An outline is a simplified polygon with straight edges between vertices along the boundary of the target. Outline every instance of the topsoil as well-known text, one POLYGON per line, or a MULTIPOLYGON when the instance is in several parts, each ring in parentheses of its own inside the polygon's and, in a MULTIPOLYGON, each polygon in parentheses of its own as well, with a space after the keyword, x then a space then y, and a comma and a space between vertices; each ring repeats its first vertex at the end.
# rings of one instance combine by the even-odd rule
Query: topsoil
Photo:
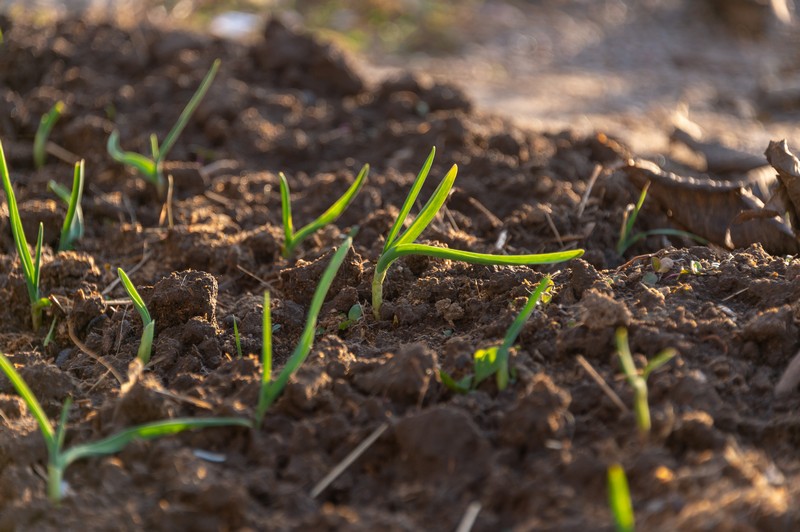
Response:
MULTIPOLYGON (((251 46, 142 25, 127 29, 108 23, 66 19, 46 27, 0 18, 5 40, 0 49, 0 131, 28 238, 44 222, 43 293, 58 299, 41 331, 32 334, 28 298, 4 208, 0 233, 0 348, 16 364, 52 419, 71 395, 67 445, 92 441, 134 424, 181 416, 253 415, 260 377, 262 293, 272 294, 275 363, 279 369, 297 343, 318 277, 350 226, 361 230, 328 296, 310 357, 269 412, 261 429, 218 428, 133 444, 115 456, 78 461, 67 470, 68 495, 58 507, 47 501, 43 476, 47 452, 33 420, 5 377, 0 380, 0 530, 455 530, 468 508, 480 508, 473 530, 611 530, 606 484, 607 466, 618 461, 627 471, 638 525, 647 530, 794 530, 800 525, 800 483, 798 393, 775 398, 774 385, 799 346, 800 261, 770 255, 757 244, 735 252, 657 237, 643 240, 621 257, 615 251, 624 210, 640 193, 616 167, 629 154, 607 135, 541 134, 476 110, 461 89, 407 74, 368 84, 339 51, 272 20, 251 46), (369 304, 373 265, 416 173, 433 145, 438 153, 423 199, 453 162, 460 174, 443 215, 421 237, 428 243, 479 252, 530 253, 584 247, 585 257, 557 267, 487 267, 433 259, 401 258, 388 273, 382 317, 374 320, 369 304), (161 205, 152 186, 109 158, 104 146, 113 127, 120 130, 123 147, 146 153, 152 131, 163 137, 215 58, 223 59, 220 73, 171 154, 174 228, 159 224, 161 205), (34 170, 30 152, 39 117, 60 99, 67 109, 52 133, 51 141, 86 160, 85 235, 74 252, 54 252, 65 208, 46 187, 50 178, 70 186, 72 167, 51 156, 45 168, 34 170), (516 378, 502 393, 490 378, 472 393, 456 395, 440 383, 439 368, 459 378, 471 371, 474 350, 497 344, 544 272, 553 274, 555 289, 551 303, 538 307, 520 334, 512 360, 516 378), (372 166, 365 187, 342 217, 299 247, 297 259, 283 260, 278 171, 289 176, 296 227, 308 223, 344 191, 365 162, 372 166), (679 355, 649 379, 654 426, 649 438, 640 438, 614 345, 614 331, 627 326, 638 365, 669 346, 679 355), (125 391, 88 350, 124 374, 138 347, 142 322, 115 281, 117 266, 128 270, 157 323, 153 359, 142 379, 125 391), (389 428, 320 495, 309 492, 342 459, 385 422, 389 428), (628 407, 621 410, 578 363, 584 356, 628 407), (649 258, 629 259, 648 253, 675 261, 672 270, 656 275, 649 258), (233 338, 235 315, 246 357, 237 359, 233 338), (364 317, 348 325, 345 314, 360 302, 364 317), (586 194, 595 165, 605 169, 586 194), (52 319, 57 321, 51 341, 43 343, 52 319)), ((646 202, 636 230, 669 227, 668 217, 646 202)))

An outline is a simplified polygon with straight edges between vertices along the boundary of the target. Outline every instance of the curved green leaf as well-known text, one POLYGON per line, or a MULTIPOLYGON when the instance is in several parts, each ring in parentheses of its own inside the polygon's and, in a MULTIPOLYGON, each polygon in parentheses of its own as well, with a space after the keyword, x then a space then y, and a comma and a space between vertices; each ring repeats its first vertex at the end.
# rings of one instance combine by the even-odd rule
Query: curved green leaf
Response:
POLYGON ((415 219, 409 226, 395 241, 390 247, 396 247, 405 244, 411 244, 423 232, 436 216, 446 200, 457 176, 457 165, 453 165, 432 194, 415 219))
POLYGON ((107 144, 107 150, 113 159, 121 163, 136 169, 144 176, 146 180, 157 186, 158 186, 158 170, 156 162, 138 153, 125 151, 122 150, 119 141, 119 130, 114 130, 109 137, 107 144))
POLYGON ((392 244, 393 245, 397 236, 401 229, 426 179, 431 167, 435 156, 436 148, 432 147, 431 151, 423 166, 417 176, 408 195, 407 196, 401 208, 400 212, 387 237, 383 250, 384 254, 392 244))

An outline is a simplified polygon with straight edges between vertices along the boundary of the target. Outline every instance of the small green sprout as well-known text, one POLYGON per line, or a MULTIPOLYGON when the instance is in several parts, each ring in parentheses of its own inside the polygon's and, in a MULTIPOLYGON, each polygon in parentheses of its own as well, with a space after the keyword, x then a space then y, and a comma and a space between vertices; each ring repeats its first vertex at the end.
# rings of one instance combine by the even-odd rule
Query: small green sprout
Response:
POLYGON ((167 182, 162 172, 163 162, 172 148, 206 93, 220 66, 220 60, 216 59, 198 88, 182 112, 172 129, 167 135, 160 146, 156 135, 152 134, 150 138, 152 159, 139 153, 123 151, 120 145, 118 130, 114 130, 107 141, 107 149, 112 158, 121 163, 134 168, 140 172, 146 180, 155 186, 160 198, 163 198, 166 192, 167 182))
POLYGON ((279 176, 283 225, 285 237, 281 252, 284 258, 289 258, 293 253, 297 245, 313 233, 336 220, 346 209, 353 200, 363 185, 366 177, 369 172, 369 165, 364 165, 353 183, 343 195, 331 205, 331 207, 316 219, 299 230, 294 232, 292 215, 291 211, 290 190, 286 176, 281 172, 279 176))
POLYGON ((58 101, 53 106, 41 119, 36 133, 34 138, 33 153, 34 164, 37 169, 44 166, 46 157, 46 145, 50 134, 55 124, 63 113, 64 105, 63 101, 58 101))
POLYGON ((179 418, 148 423, 132 427, 95 442, 77 445, 64 450, 67 419, 72 401, 69 397, 65 402, 55 431, 34 394, 6 356, 0 353, 0 369, 5 374, 25 403, 38 424, 48 452, 47 494, 51 501, 58 502, 64 494, 63 476, 67 467, 78 459, 114 454, 136 439, 152 439, 171 435, 187 430, 210 427, 231 426, 251 427, 251 423, 248 419, 227 417, 215 418, 179 418))
POLYGON ((423 185, 432 164, 435 153, 434 147, 417 177, 386 240, 382 253, 375 267, 372 285, 372 300, 373 312, 376 319, 380 319, 380 310, 383 300, 383 285, 388 269, 395 260, 406 255, 421 255, 485 265, 526 265, 558 263, 579 257, 585 252, 581 249, 554 253, 519 255, 494 255, 455 250, 414 243, 416 239, 433 220, 446 200, 457 175, 457 166, 453 165, 417 216, 404 232, 399 233, 423 185))
POLYGON ((243 354, 242 349, 240 335, 238 329, 237 320, 235 316, 233 316, 234 341, 237 353, 237 358, 239 359, 243 358, 243 354))
POLYGON ((39 228, 34 257, 31 256, 24 231, 5 159, 2 143, 0 141, 0 177, 8 201, 10 225, 16 248, 22 267, 31 306, 32 328, 37 331, 41 325, 42 319, 42 311, 51 304, 49 299, 40 295, 40 274, 41 254, 43 242, 43 224, 39 223, 39 228))
POLYGON ((140 344, 137 355, 137 357, 145 366, 150 360, 154 335, 155 320, 151 318, 150 314, 137 290, 125 272, 120 268, 118 268, 118 275, 126 291, 131 299, 143 322, 143 330, 140 344))
POLYGON ((66 251, 74 248, 74 242, 83 237, 85 230, 82 208, 80 204, 82 197, 84 186, 84 160, 75 164, 72 189, 69 192, 65 187, 54 181, 50 180, 48 184, 49 188, 63 201, 67 204, 67 211, 64 223, 62 227, 59 243, 58 251, 66 251))
POLYGON ((618 532, 634 532, 635 528, 635 518, 628 484, 624 469, 621 465, 615 463, 608 467, 608 483, 609 505, 615 524, 615 530, 618 532))
POLYGON ((628 205, 624 214, 620 234, 616 249, 618 255, 622 256, 628 249, 636 243, 650 236, 660 235, 684 237, 692 239, 702 244, 709 244, 708 240, 704 238, 689 232, 676 229, 667 228, 657 229, 640 232, 633 234, 633 227, 646 198, 651 183, 649 180, 642 189, 636 204, 632 204, 628 205))
POLYGON ((351 246, 355 231, 351 232, 333 256, 330 262, 324 271, 315 291, 310 305, 304 329, 299 342, 276 379, 272 378, 272 331, 269 292, 265 293, 264 299, 262 333, 263 337, 262 346, 262 379, 255 419, 255 427, 260 426, 267 410, 282 392, 291 377, 295 373, 305 360, 310 352, 317 329, 317 322, 323 303, 333 281, 351 246))
POLYGON ((354 324, 361 320, 363 316, 363 306, 359 303, 355 303, 357 304, 352 305, 348 312, 346 319, 342 321, 339 325, 339 330, 343 331, 347 329, 354 324))
POLYGON ((550 300, 550 292, 554 284, 549 276, 545 276, 528 299, 523 309, 506 332, 503 343, 499 346, 494 346, 484 349, 477 350, 474 355, 474 373, 456 381, 447 373, 440 370, 440 377, 443 384, 453 391, 460 393, 466 393, 477 388, 479 384, 491 375, 495 375, 499 391, 507 387, 509 380, 509 358, 510 350, 539 300, 546 303, 550 300))
POLYGON ((636 369, 630 349, 628 339, 628 331, 623 327, 619 327, 616 332, 615 338, 618 355, 625 375, 634 392, 634 409, 638 428, 641 435, 646 437, 651 428, 651 420, 648 399, 647 378, 655 371, 664 365, 677 355, 677 351, 673 348, 664 349, 645 365, 641 373, 636 369))

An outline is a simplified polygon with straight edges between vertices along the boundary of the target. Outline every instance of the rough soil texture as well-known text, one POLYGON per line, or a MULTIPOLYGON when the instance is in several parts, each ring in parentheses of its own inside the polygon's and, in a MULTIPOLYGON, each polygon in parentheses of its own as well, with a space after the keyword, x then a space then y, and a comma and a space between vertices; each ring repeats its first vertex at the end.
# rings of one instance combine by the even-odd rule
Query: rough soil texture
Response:
MULTIPOLYGON (((132 445, 116 455, 77 462, 66 472, 69 494, 58 508, 48 503, 42 476, 47 454, 34 422, 6 379, 0 380, 0 530, 176 530, 454 530, 474 501, 481 505, 473 530, 547 530, 612 529, 606 490, 606 467, 620 461, 629 476, 638 525, 647 530, 794 530, 800 525, 799 394, 774 397, 774 385, 798 348, 800 262, 767 254, 758 244, 732 252, 657 238, 644 239, 621 257, 614 251, 624 210, 639 194, 622 172, 610 171, 628 152, 605 135, 541 134, 477 110, 461 89, 405 74, 377 84, 365 81, 338 51, 272 21, 251 47, 186 33, 68 20, 43 28, 0 18, 6 42, 0 48, 0 130, 28 236, 44 220, 43 292, 60 300, 53 340, 44 348, 46 329, 32 334, 27 295, 5 215, 0 221, 0 348, 15 363, 53 418, 66 398, 74 397, 66 445, 90 441, 137 423, 178 416, 253 415, 261 370, 256 355, 236 359, 232 326, 236 316, 245 353, 260 353, 263 289, 272 292, 275 361, 279 368, 298 341, 317 278, 349 226, 362 227, 329 295, 311 355, 266 417, 261 430, 213 429, 132 445), (453 162, 460 169, 445 215, 423 234, 423 240, 471 251, 517 253, 584 247, 586 255, 560 268, 486 267, 437 260, 401 259, 389 272, 380 321, 369 310, 372 269, 413 177, 433 144, 439 152, 424 197, 453 162), (216 57, 223 59, 219 76, 170 156, 175 183, 174 229, 159 226, 160 205, 153 188, 105 154, 106 138, 118 126, 124 148, 146 152, 150 132, 164 135, 216 57), (68 184, 72 168, 52 157, 42 170, 32 169, 31 144, 40 116, 61 98, 68 107, 51 140, 87 160, 86 235, 74 252, 54 253, 64 208, 46 188, 49 178, 68 184), (490 379, 467 395, 454 394, 440 383, 439 368, 458 378, 470 371, 474 350, 497 343, 544 272, 554 273, 555 297, 537 309, 521 333, 512 361, 517 378, 501 393, 490 379), (654 428, 649 438, 640 439, 631 410, 620 410, 576 360, 583 355, 629 407, 633 394, 620 374, 612 336, 618 326, 627 326, 638 365, 668 346, 680 354, 649 379, 654 428), (367 184, 341 219, 299 247, 297 259, 281 259, 279 170, 290 178, 296 225, 312 220, 347 188, 364 162, 373 166, 367 184), (114 283, 117 266, 130 270, 141 261, 132 277, 157 322, 153 359, 144 377, 124 393, 113 377, 69 337, 70 326, 85 346, 124 374, 138 347, 142 322, 114 283), (338 462, 384 422, 390 428, 317 498, 309 492, 338 462), (675 261, 671 271, 655 275, 648 253, 675 261), (366 317, 342 330, 348 309, 360 301, 366 317), (597 164, 607 167, 579 208, 597 164), (701 265, 700 273, 677 273, 693 261, 701 265)), ((669 226, 667 216, 646 204, 636 230, 669 226)))

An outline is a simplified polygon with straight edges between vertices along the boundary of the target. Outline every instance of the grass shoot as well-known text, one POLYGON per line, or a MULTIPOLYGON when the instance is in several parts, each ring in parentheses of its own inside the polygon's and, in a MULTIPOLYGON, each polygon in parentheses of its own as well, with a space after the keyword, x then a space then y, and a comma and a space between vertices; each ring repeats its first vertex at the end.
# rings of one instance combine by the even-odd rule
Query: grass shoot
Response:
POLYGON ((291 208, 290 191, 287 178, 283 173, 279 173, 283 228, 285 237, 281 252, 284 258, 289 258, 300 243, 313 233, 336 220, 346 209, 353 200, 363 185, 366 177, 369 172, 369 165, 364 165, 353 183, 343 195, 338 199, 320 216, 296 232, 294 230, 291 208))
POLYGON ((46 147, 49 136, 53 128, 63 112, 65 104, 61 101, 57 101, 53 106, 41 119, 36 133, 34 138, 33 153, 34 167, 38 169, 44 166, 46 158, 46 147))
POLYGON ((608 467, 608 485, 609 505, 614 521, 616 532, 634 532, 635 528, 635 518, 628 484, 624 469, 620 464, 615 463, 608 467))
POLYGON ((380 319, 380 310, 383 300, 383 285, 388 269, 395 260, 406 255, 420 255, 486 265, 530 265, 558 263, 579 257, 585 253, 583 249, 551 253, 519 255, 495 255, 456 250, 415 243, 416 239, 433 220, 445 202, 454 183, 457 173, 457 166, 453 165, 410 225, 401 233, 402 227, 424 183, 432 164, 435 153, 434 147, 417 177, 386 240, 382 253, 376 265, 372 285, 372 300, 373 312, 376 319, 380 319))
POLYGON ((269 293, 265 293, 264 299, 262 331, 262 379, 254 426, 259 427, 267 410, 282 392, 292 375, 298 370, 309 354, 317 331, 317 322, 323 303, 332 283, 352 244, 353 230, 333 256, 330 262, 324 271, 312 298, 303 331, 297 345, 276 379, 272 379, 272 330, 269 293))
POLYGON ((646 198, 651 183, 649 180, 644 186, 635 205, 632 204, 628 205, 624 214, 619 238, 616 249, 618 255, 622 256, 629 248, 638 242, 648 237, 657 235, 674 236, 689 238, 694 240, 704 245, 710 243, 706 239, 690 232, 669 228, 656 229, 633 233, 633 227, 646 198))
POLYGON ((52 180, 49 181, 48 186, 61 200, 67 204, 67 211, 65 219, 61 232, 59 242, 58 251, 73 250, 75 241, 83 237, 85 230, 83 212, 80 203, 82 198, 84 186, 84 160, 81 161, 75 164, 72 189, 68 190, 63 186, 52 180))
POLYGON ((651 425, 651 419, 648 401, 648 395, 647 378, 655 371, 664 365, 677 355, 677 351, 673 348, 667 348, 658 353, 640 372, 636 369, 630 349, 628 339, 628 331, 621 326, 616 332, 615 338, 618 355, 626 378, 634 391, 634 409, 638 430, 643 437, 650 433, 651 425))
POLYGON ((108 139, 107 146, 108 152, 116 161, 136 169, 140 172, 145 179, 156 187, 159 197, 163 199, 166 193, 167 183, 162 171, 163 162, 202 100, 216 75, 221 62, 218 58, 213 64, 190 100, 180 115, 177 121, 160 145, 155 134, 150 135, 151 158, 138 153, 123 151, 120 145, 119 130, 114 130, 108 139))
POLYGON ((237 320, 235 316, 233 316, 233 322, 234 340, 235 346, 237 353, 237 358, 239 359, 243 358, 243 354, 240 335, 238 329, 237 320))
POLYGON ((151 318, 150 314, 137 290, 125 272, 120 268, 118 268, 118 276, 126 291, 131 299, 143 322, 143 330, 139 348, 137 354, 137 358, 145 365, 149 362, 152 350, 152 345, 154 334, 155 320, 151 318))
POLYGON ((451 390, 458 393, 466 393, 477 388, 479 384, 490 376, 495 375, 498 389, 503 390, 507 387, 509 380, 509 360, 510 350, 528 319, 539 301, 548 302, 550 298, 550 291, 554 284, 549 276, 545 276, 528 299, 524 307, 506 332, 503 343, 499 346, 494 346, 484 349, 477 350, 474 354, 474 372, 457 381, 445 372, 440 370, 440 376, 442 383, 451 390))
POLYGON ((100 440, 64 449, 67 423, 71 399, 65 400, 58 424, 54 430, 38 400, 7 357, 0 352, 0 368, 10 381, 37 422, 46 445, 48 456, 47 479, 47 494, 51 501, 57 502, 63 497, 65 490, 63 479, 66 468, 78 459, 107 455, 118 452, 131 442, 138 439, 151 439, 168 436, 187 430, 210 427, 231 426, 250 426, 251 422, 247 419, 227 417, 215 418, 179 418, 142 424, 121 431, 100 440))
POLYGON ((43 242, 43 223, 39 224, 38 235, 33 258, 31 255, 20 217, 1 141, 0 144, 0 177, 7 200, 9 211, 9 218, 12 234, 22 267, 31 306, 31 318, 34 331, 38 330, 41 326, 43 309, 50 306, 50 299, 40 296, 40 276, 41 254, 43 242))

